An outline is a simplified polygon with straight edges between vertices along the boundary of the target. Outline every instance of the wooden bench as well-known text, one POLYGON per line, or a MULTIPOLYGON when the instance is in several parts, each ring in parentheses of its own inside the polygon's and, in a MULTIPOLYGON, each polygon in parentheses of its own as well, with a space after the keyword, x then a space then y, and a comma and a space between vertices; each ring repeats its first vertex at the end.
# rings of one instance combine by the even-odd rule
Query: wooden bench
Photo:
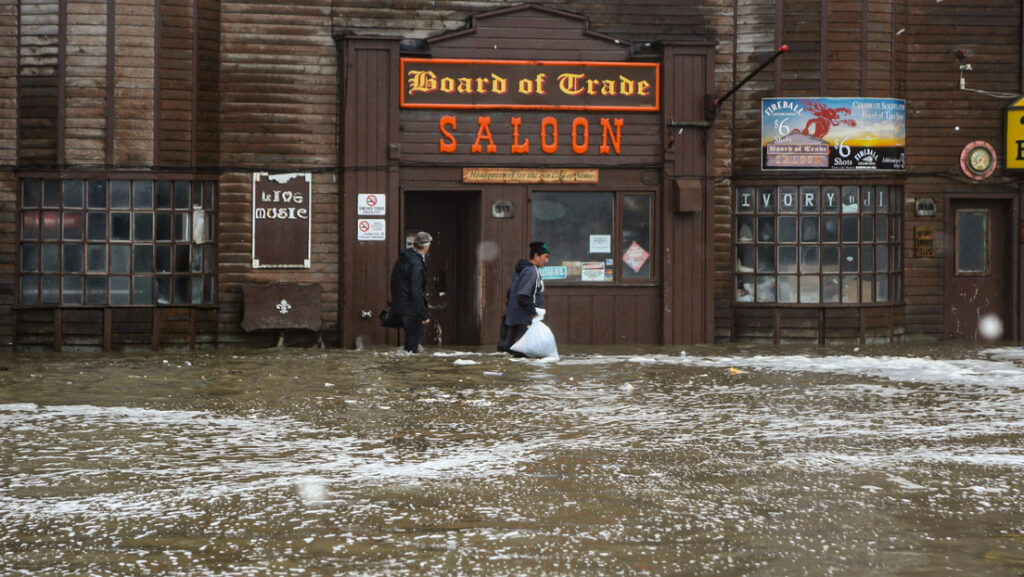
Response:
POLYGON ((281 347, 284 343, 285 330, 292 329, 309 330, 317 332, 317 345, 321 348, 325 348, 320 332, 322 325, 321 296, 322 290, 320 284, 276 283, 242 286, 244 301, 242 327, 246 332, 261 330, 279 330, 277 346, 281 347))

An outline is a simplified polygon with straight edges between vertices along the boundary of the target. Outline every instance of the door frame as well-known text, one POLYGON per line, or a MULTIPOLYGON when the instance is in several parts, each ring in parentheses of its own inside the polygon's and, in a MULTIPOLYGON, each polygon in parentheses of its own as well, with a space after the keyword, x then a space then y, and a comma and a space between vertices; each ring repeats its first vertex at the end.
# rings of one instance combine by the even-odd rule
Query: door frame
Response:
MULTIPOLYGON (((464 189, 458 186, 451 186, 439 188, 412 187, 401 187, 399 198, 399 220, 398 235, 399 249, 405 249, 405 230, 409 226, 408 201, 410 196, 421 195, 445 197, 445 205, 454 211, 455 247, 452 256, 457 265, 455 274, 447 280, 452 294, 450 312, 457 325, 450 338, 444 338, 443 345, 481 345, 480 284, 480 266, 477 248, 481 239, 480 215, 481 205, 481 191, 473 189, 464 189)), ((428 253, 428 277, 431 272, 428 253)), ((432 286, 428 279, 428 292, 432 286)), ((439 249, 436 245, 431 251, 439 249)))
MULTIPOLYGON (((951 300, 946 292, 952 286, 956 267, 956 212, 953 206, 954 201, 1002 202, 1010 209, 1005 216, 1007 228, 1007 253, 1008 269, 1010 314, 1001 340, 1020 340, 1022 326, 1020 297, 1021 277, 1020 257, 1021 253, 1020 246, 1024 238, 1019 238, 1020 214, 1019 194, 1013 193, 977 193, 954 192, 945 194, 943 225, 944 236, 943 297, 943 339, 948 338, 953 317, 950 308, 951 300)), ((1001 240, 992 238, 993 244, 1001 240)))

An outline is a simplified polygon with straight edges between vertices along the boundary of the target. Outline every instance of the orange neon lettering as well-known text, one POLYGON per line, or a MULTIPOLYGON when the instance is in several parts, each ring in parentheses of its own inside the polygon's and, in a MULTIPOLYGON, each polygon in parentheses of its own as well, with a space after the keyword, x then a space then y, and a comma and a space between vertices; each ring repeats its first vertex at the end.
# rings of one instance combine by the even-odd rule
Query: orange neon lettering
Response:
POLYGON ((442 153, 454 153, 457 145, 455 138, 447 129, 450 128, 454 131, 457 127, 456 116, 441 116, 439 123, 439 128, 444 138, 439 141, 439 151, 442 153))
POLYGON ((585 154, 589 147, 589 124, 586 118, 582 117, 577 117, 573 120, 572 127, 572 149, 577 154, 585 154), (579 140, 580 127, 582 130, 582 144, 579 140))
POLYGON ((558 147, 558 125, 557 121, 554 117, 546 116, 541 120, 541 148, 544 153, 548 154, 552 154, 556 152, 558 147), (548 128, 551 127, 551 141, 548 140, 548 128))
POLYGON ((471 148, 471 152, 475 154, 483 153, 483 149, 481 145, 481 141, 486 139, 489 143, 486 152, 489 154, 494 154, 498 151, 490 129, 491 117, 487 116, 480 116, 478 119, 478 131, 476 140, 471 148))
POLYGON ((529 154, 529 138, 525 139, 520 144, 520 132, 519 130, 523 120, 519 117, 512 117, 510 121, 513 128, 513 143, 510 149, 512 154, 529 154))
POLYGON ((617 154, 621 154, 621 132, 624 122, 622 118, 615 118, 614 121, 615 130, 613 135, 612 128, 612 124, 608 118, 601 118, 602 134, 602 143, 599 149, 600 154, 610 154, 609 141, 617 154))

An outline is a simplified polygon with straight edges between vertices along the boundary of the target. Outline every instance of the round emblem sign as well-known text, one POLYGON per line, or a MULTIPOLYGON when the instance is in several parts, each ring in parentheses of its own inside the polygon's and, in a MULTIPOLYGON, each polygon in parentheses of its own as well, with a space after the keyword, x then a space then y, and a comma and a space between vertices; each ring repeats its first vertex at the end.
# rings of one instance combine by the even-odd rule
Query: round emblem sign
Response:
POLYGON ((994 172, 997 163, 996 152, 992 145, 984 141, 979 140, 970 143, 965 146, 960 156, 960 165, 965 175, 976 180, 981 180, 989 177, 994 172))

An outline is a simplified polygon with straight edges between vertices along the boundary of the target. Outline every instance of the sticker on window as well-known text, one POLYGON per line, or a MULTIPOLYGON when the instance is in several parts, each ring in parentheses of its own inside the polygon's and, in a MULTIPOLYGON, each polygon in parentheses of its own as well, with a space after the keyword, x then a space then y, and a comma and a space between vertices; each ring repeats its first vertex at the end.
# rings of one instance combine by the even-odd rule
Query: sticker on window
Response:
POLYGON ((631 244, 624 253, 622 258, 623 262, 635 272, 639 272, 650 256, 650 254, 634 241, 631 244))

